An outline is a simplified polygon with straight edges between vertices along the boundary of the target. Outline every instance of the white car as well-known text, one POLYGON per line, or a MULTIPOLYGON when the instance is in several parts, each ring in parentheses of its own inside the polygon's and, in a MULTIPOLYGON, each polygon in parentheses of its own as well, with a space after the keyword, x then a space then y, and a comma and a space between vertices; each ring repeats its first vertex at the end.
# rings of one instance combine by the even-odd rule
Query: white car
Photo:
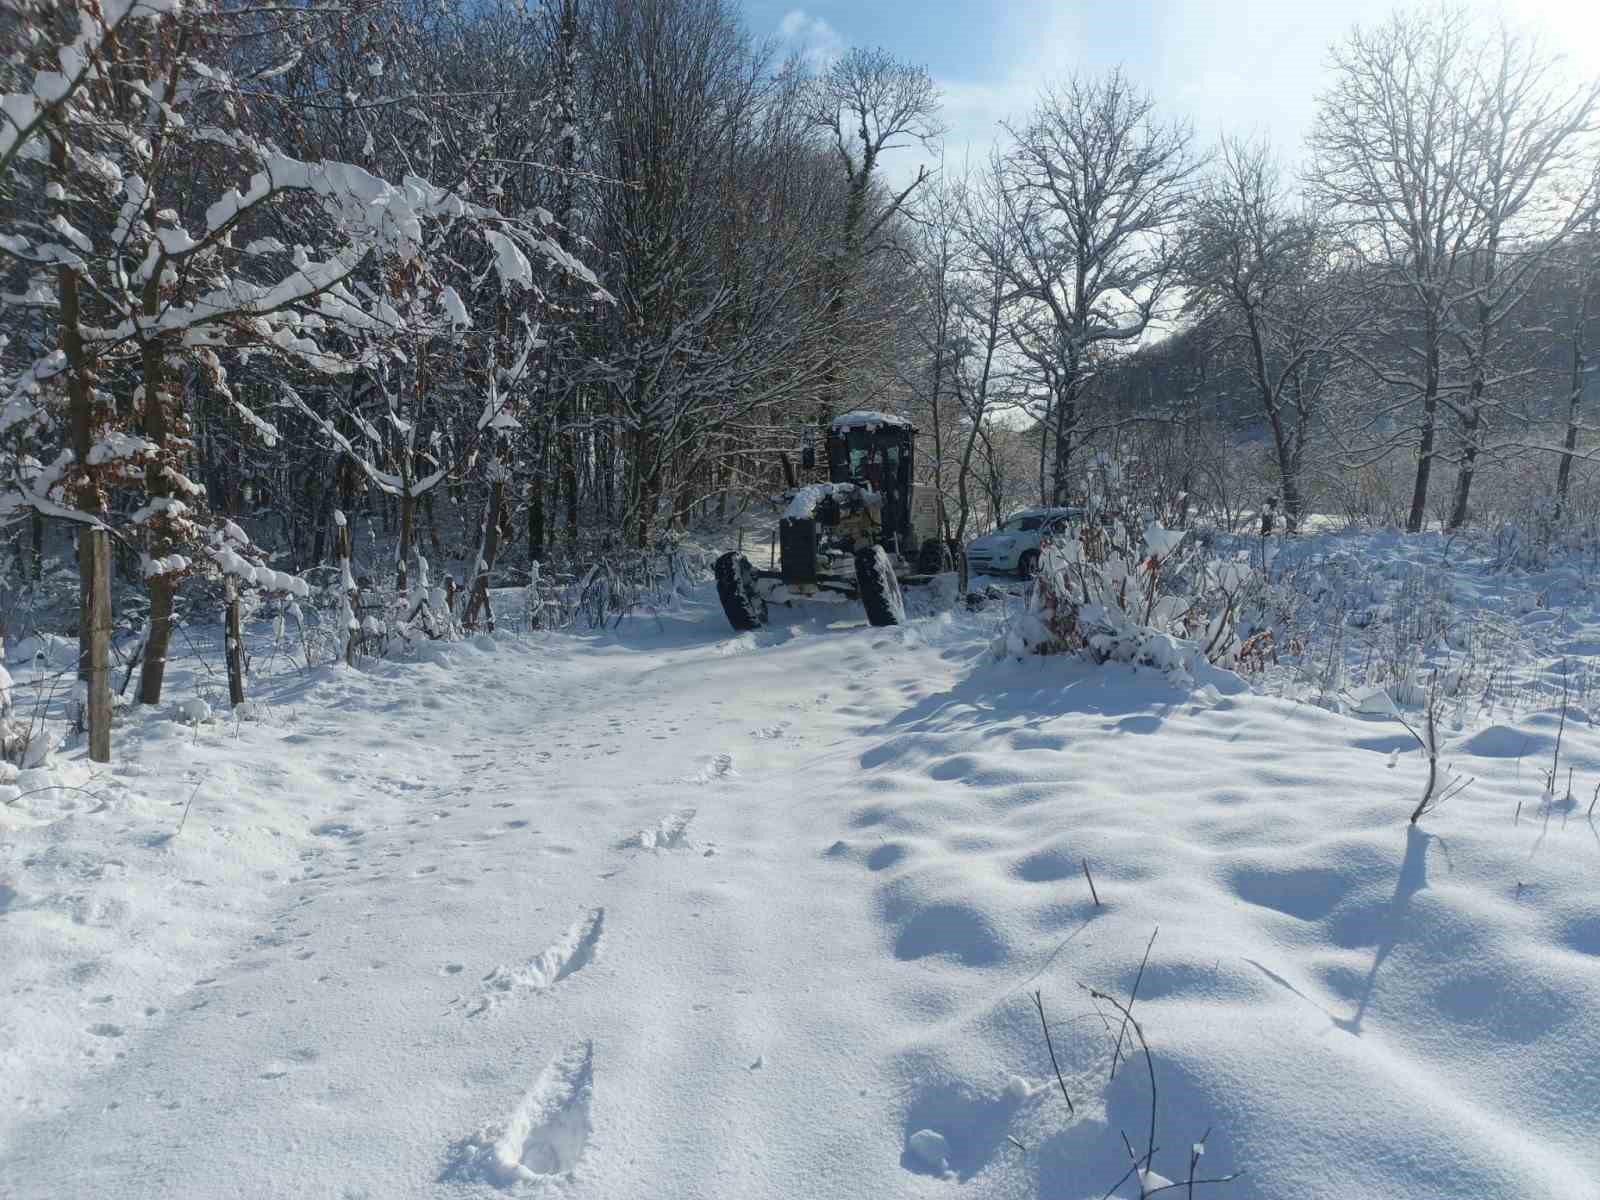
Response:
POLYGON ((1008 518, 994 531, 972 541, 967 548, 969 572, 975 574, 1017 573, 1026 579, 1031 577, 1038 564, 1042 534, 1065 523, 1077 524, 1085 517, 1085 510, 1077 507, 1048 507, 1022 510, 1008 518))

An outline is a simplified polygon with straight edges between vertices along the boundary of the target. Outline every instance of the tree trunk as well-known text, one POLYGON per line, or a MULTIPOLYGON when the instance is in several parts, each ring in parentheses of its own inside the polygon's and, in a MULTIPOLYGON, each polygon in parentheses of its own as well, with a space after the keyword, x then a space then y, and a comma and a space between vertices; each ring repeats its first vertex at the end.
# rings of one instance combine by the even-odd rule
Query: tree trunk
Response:
POLYGON ((575 548, 579 538, 579 494, 575 444, 576 436, 569 428, 561 433, 558 440, 560 463, 560 485, 564 507, 566 538, 568 545, 575 548))
POLYGON ((488 631, 494 631, 494 618, 489 604, 488 583, 499 549, 500 527, 506 482, 504 469, 496 459, 487 466, 492 480, 488 504, 484 515, 480 543, 471 594, 463 624, 467 628, 474 628, 480 611, 484 612, 488 631))
MULTIPOLYGON (((58 270, 58 286, 61 308, 60 336, 63 353, 68 362, 69 416, 76 467, 85 475, 74 501, 83 512, 92 512, 99 507, 95 488, 87 473, 92 441, 92 393, 88 383, 80 326, 81 314, 78 277, 72 267, 64 263, 58 270)), ((78 678, 87 681, 90 676, 91 643, 89 614, 93 563, 83 557, 83 540, 80 535, 78 543, 80 563, 80 608, 78 678)), ((50 143, 52 169, 65 177, 66 155, 64 144, 52 135, 50 143)))
POLYGON ((659 487, 657 473, 653 471, 647 475, 641 475, 639 487, 639 497, 636 515, 636 545, 641 550, 648 549, 653 523, 654 511, 658 501, 659 487))
POLYGON ((1294 535, 1300 531, 1303 515, 1304 502, 1300 489, 1297 466, 1291 461, 1286 464, 1280 459, 1280 477, 1285 534, 1294 535))
POLYGON ((1407 524, 1407 532, 1420 532, 1425 522, 1427 498, 1435 441, 1440 369, 1440 355, 1435 318, 1430 314, 1427 324, 1427 344, 1423 402, 1423 416, 1412 502, 1407 524))
POLYGON ((175 590, 169 576, 157 576, 150 580, 150 615, 145 654, 142 662, 139 695, 140 704, 155 705, 160 703, 168 652, 170 648, 175 590))
MULTIPOLYGON (((109 762, 111 698, 109 680, 110 583, 108 535, 104 529, 81 529, 78 542, 81 598, 79 676, 87 682, 89 752, 91 761, 109 762)), ((101 508, 98 491, 89 473, 94 420, 93 397, 81 334, 81 306, 78 275, 71 265, 64 262, 58 269, 61 349, 66 360, 70 428, 76 468, 83 474, 72 499, 82 513, 95 513, 101 508)), ((67 157, 65 144, 54 135, 50 136, 51 171, 65 183, 67 157)))
POLYGON ((330 519, 329 502, 332 493, 325 488, 320 494, 317 506, 313 511, 315 524, 311 550, 307 565, 318 566, 322 564, 326 547, 326 529, 330 519))
POLYGON ((1074 430, 1076 411, 1076 384, 1068 384, 1058 397, 1056 403, 1056 416, 1053 503, 1058 506, 1064 506, 1070 503, 1071 484, 1069 472, 1072 452, 1074 447, 1074 430))
POLYGON ((421 507, 428 534, 430 546, 436 560, 442 563, 445 558, 437 526, 435 496, 435 491, 430 491, 421 499, 421 507))
POLYGON ((1432 464, 1435 429, 1435 411, 1430 408, 1425 413, 1418 453, 1417 468, 1415 477, 1412 502, 1407 523, 1407 532, 1420 532, 1426 520, 1426 503, 1432 464))
POLYGON ((1474 476, 1476 458, 1479 452, 1481 438, 1482 420, 1480 411, 1473 410, 1468 418, 1464 419, 1464 435, 1466 443, 1457 476, 1447 528, 1452 531, 1461 527, 1467 520, 1470 492, 1474 476))
POLYGON ((110 762, 111 695, 109 678, 111 617, 109 536, 106 529, 85 529, 79 538, 80 572, 89 582, 83 624, 88 636, 88 709, 87 718, 90 761, 102 763, 110 762))
POLYGON ((530 483, 527 530, 529 541, 529 553, 530 561, 544 562, 546 553, 544 538, 544 493, 541 481, 536 478, 530 483))
MULTIPOLYGON (((1055 409, 1053 398, 1047 405, 1043 420, 1039 423, 1040 443, 1038 466, 1038 487, 1041 506, 1049 503, 1050 495, 1047 485, 1047 470, 1050 429, 1055 409)), ((997 511, 995 516, 997 521, 1004 515, 997 511)))
MULTIPOLYGON (((149 340, 142 348, 144 399, 144 434, 157 448, 158 462, 145 471, 145 491, 151 501, 170 497, 171 489, 166 476, 164 453, 167 449, 169 426, 164 374, 163 348, 159 340, 149 340)), ((141 703, 154 706, 160 703, 171 636, 171 622, 176 585, 173 576, 164 573, 150 578, 150 623, 146 653, 142 662, 139 696, 141 703)), ((143 309, 146 317, 154 317, 159 310, 161 265, 159 261, 143 291, 143 309)), ((169 539, 161 534, 159 524, 148 540, 149 552, 156 558, 166 557, 172 550, 169 539)))
POLYGON ((1280 493, 1285 532, 1292 535, 1298 532, 1302 515, 1303 499, 1300 493, 1298 455, 1284 427, 1280 411, 1275 407, 1268 407, 1268 417, 1273 434, 1280 478, 1280 493))
POLYGON ((244 653, 242 641, 241 605, 236 581, 230 576, 225 580, 225 620, 226 660, 230 699, 230 704, 235 707, 244 702, 244 653))
POLYGON ((1572 359, 1567 424, 1556 484, 1556 511, 1558 518, 1565 509, 1578 439, 1580 410, 1587 380, 1588 366, 1585 348, 1585 334, 1589 316, 1589 295, 1586 279, 1580 275, 1580 287, 1582 291, 1577 317, 1572 332, 1572 359))
POLYGON ((403 594, 408 588, 408 563, 413 547, 416 499, 411 493, 408 471, 406 489, 400 499, 400 530, 397 551, 397 561, 396 586, 398 591, 403 594))
MULTIPOLYGON (((556 236, 559 247, 569 254, 573 249, 571 231, 575 224, 575 186, 577 163, 577 62, 579 53, 577 0, 561 0, 560 53, 557 69, 561 121, 559 191, 560 208, 556 236)), ((570 549, 575 553, 579 538, 578 474, 577 467, 578 439, 571 425, 582 402, 581 393, 567 380, 563 382, 562 401, 556 408, 556 428, 559 486, 565 509, 566 540, 570 549)), ((563 271, 562 280, 570 290, 572 282, 563 271)))
POLYGON ((336 510, 335 515, 337 529, 336 548, 341 568, 341 587, 344 592, 347 613, 341 614, 346 620, 344 657, 347 665, 354 666, 359 633, 359 593, 355 587, 351 568, 352 546, 352 535, 347 516, 343 510, 336 510))
POLYGON ((1556 515, 1559 519, 1565 510, 1578 436, 1577 414, 1581 392, 1575 391, 1571 400, 1568 420, 1558 472, 1556 488, 1556 515))

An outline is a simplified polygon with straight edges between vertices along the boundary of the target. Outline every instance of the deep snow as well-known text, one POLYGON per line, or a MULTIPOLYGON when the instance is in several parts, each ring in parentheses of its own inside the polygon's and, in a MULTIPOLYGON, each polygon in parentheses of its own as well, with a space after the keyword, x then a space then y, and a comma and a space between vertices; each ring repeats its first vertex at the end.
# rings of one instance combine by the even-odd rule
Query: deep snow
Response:
MULTIPOLYGON (((1143 1058, 1109 1071, 1118 1021, 1085 987, 1126 998, 1156 927, 1134 1010, 1149 1041, 1158 1090, 1155 1171, 1182 1181, 1193 1144, 1210 1128, 1200 1173, 1242 1177, 1195 1194, 1248 1197, 1595 1197, 1600 1177, 1600 834, 1584 815, 1600 774, 1600 739, 1582 712, 1568 713, 1556 796, 1543 795, 1560 714, 1550 703, 1468 716, 1448 731, 1445 758, 1474 784, 1416 831, 1405 826, 1425 768, 1399 723, 1249 690, 1235 681, 1182 691, 1152 671, 1054 660, 992 661, 993 613, 926 616, 899 630, 869 630, 853 607, 774 612, 774 629, 733 636, 704 589, 673 611, 602 635, 500 635, 429 647, 423 660, 274 675, 250 721, 180 725, 168 713, 125 717, 111 769, 93 773, 71 753, 1 790, 0 1001, 0 1195, 11 1197, 403 1197, 557 1193, 577 1197, 1100 1197, 1129 1167, 1121 1133, 1144 1152, 1151 1097, 1143 1058), (1034 1008, 1039 991, 1073 1111, 1061 1097, 1034 1008)), ((1600 612, 1573 606, 1558 616, 1561 647, 1600 646, 1600 612)))

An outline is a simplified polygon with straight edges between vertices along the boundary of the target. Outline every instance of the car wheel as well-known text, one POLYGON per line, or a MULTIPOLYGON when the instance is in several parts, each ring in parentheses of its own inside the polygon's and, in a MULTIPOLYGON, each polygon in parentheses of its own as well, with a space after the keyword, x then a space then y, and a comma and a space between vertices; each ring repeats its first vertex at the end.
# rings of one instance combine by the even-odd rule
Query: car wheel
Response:
POLYGON ((1022 579, 1031 579, 1034 575, 1038 566, 1039 555, 1037 551, 1030 550, 1023 552, 1018 561, 1018 572, 1022 579))

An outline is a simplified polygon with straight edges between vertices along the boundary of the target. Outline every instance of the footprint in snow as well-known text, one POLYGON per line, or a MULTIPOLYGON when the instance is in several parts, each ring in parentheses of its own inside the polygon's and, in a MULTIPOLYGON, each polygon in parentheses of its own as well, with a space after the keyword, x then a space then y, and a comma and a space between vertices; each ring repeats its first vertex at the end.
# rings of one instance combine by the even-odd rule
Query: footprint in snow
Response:
POLYGON ((484 992, 467 1014, 471 1018, 491 1011, 500 998, 519 990, 545 991, 575 974, 593 961, 598 951, 604 927, 605 911, 602 907, 592 910, 570 927, 563 937, 516 970, 500 964, 483 977, 484 992))
POLYGON ((646 850, 679 849, 691 845, 687 836, 687 829, 696 814, 696 809, 684 809, 662 818, 654 829, 641 830, 623 841, 622 848, 638 848, 646 850))
POLYGON ((706 784, 736 775, 733 756, 728 753, 719 753, 709 757, 695 774, 685 778, 683 782, 699 784, 706 784))
POLYGON ((486 1182, 503 1189, 522 1183, 534 1183, 572 1174, 580 1163, 592 1130, 591 1107, 594 1074, 592 1042, 585 1041, 568 1049, 547 1066, 505 1122, 492 1124, 451 1145, 445 1166, 438 1178, 439 1182, 486 1182))

